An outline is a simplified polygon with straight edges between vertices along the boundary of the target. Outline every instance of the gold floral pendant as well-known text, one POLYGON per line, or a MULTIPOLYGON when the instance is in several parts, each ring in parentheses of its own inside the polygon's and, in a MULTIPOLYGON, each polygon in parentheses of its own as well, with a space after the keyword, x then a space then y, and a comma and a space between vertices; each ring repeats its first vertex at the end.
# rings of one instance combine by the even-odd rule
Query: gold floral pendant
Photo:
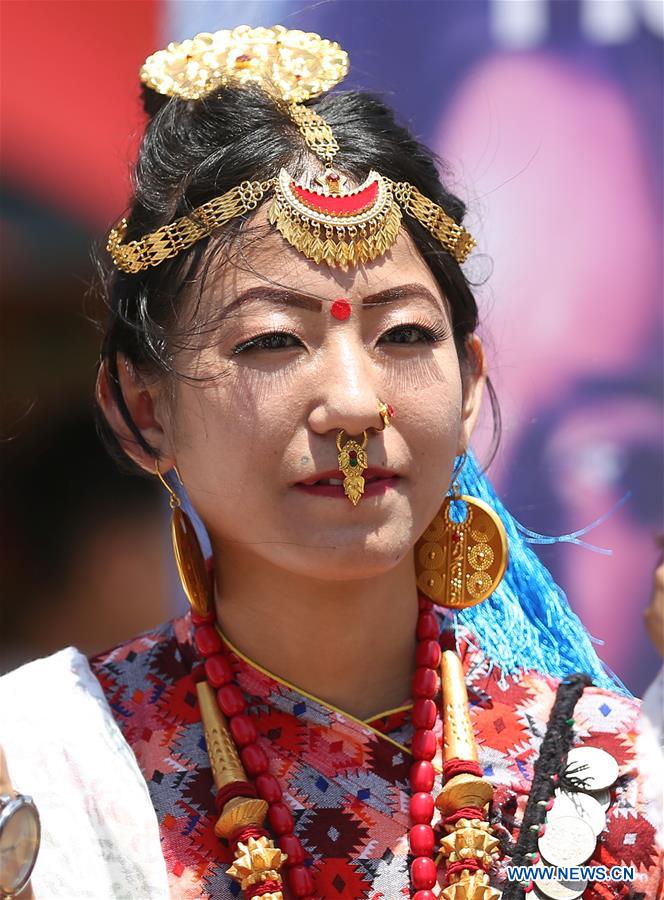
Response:
POLYGON ((336 444, 339 452, 338 459, 339 470, 345 475, 343 485, 345 494, 355 506, 364 494, 365 480, 362 476, 363 471, 368 467, 368 459, 365 450, 368 441, 367 432, 364 430, 361 444, 354 440, 349 438, 342 447, 341 441, 345 431, 343 429, 337 434, 336 444))

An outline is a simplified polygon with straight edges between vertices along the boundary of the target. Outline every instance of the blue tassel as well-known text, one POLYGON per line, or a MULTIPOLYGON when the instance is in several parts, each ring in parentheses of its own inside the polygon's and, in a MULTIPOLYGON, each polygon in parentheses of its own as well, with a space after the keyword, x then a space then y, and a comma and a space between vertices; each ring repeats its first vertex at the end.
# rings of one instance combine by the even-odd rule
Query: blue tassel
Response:
MULTIPOLYGON (((578 617, 571 609, 564 593, 527 543, 527 536, 536 541, 543 536, 529 532, 514 519, 499 500, 489 480, 481 471, 473 454, 469 453, 460 474, 459 481, 461 493, 484 500, 499 515, 506 529, 509 547, 509 563, 504 578, 491 596, 482 603, 459 613, 457 621, 471 630, 477 643, 490 661, 508 675, 531 669, 559 678, 578 672, 588 672, 596 686, 632 696, 628 689, 599 659, 592 645, 592 640, 578 617)), ((588 530, 584 529, 577 533, 550 540, 580 543, 579 537, 588 530)))

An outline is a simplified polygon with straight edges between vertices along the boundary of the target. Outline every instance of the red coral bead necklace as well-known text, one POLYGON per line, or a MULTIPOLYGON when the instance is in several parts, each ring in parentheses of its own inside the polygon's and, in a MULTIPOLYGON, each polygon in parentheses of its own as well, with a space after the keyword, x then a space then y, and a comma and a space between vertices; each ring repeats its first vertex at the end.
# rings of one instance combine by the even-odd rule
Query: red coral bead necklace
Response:
MULTIPOLYGON (((280 848, 288 857, 285 863, 285 877, 292 895, 303 900, 316 900, 311 864, 299 839, 294 833, 295 823, 292 812, 284 802, 281 788, 276 778, 270 774, 268 757, 258 742, 258 733, 252 718, 248 715, 245 697, 236 683, 223 641, 215 626, 215 613, 200 617, 192 613, 195 645, 204 662, 194 670, 195 680, 207 680, 215 690, 218 706, 225 717, 245 771, 250 780, 249 784, 233 785, 218 792, 217 806, 223 806, 231 795, 249 795, 254 793, 268 804, 267 820, 280 848)), ((416 668, 412 682, 413 705, 412 710, 413 735, 411 749, 414 760, 410 770, 411 797, 409 807, 410 817, 409 844, 413 859, 410 870, 411 894, 413 900, 434 900, 432 890, 437 880, 437 867, 433 858, 435 839, 431 824, 434 810, 433 790, 435 771, 432 761, 436 753, 437 743, 434 728, 437 717, 436 697, 440 687, 438 668, 440 664, 439 623, 429 599, 419 594, 419 608, 416 632, 416 668)), ((259 897, 276 886, 264 883, 244 892, 247 900, 259 897)))

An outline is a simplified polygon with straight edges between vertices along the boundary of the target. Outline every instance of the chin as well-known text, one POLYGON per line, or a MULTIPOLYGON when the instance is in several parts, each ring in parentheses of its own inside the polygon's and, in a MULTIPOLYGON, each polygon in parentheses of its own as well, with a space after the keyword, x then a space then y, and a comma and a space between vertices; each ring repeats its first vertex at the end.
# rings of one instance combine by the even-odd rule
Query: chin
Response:
POLYGON ((412 550, 413 545, 410 541, 396 540, 381 542, 376 532, 372 536, 373 540, 368 543, 360 540, 352 541, 345 534, 342 544, 332 537, 328 545, 323 535, 319 533, 320 543, 313 547, 311 537, 306 542, 297 542, 299 549, 296 556, 279 560, 280 566, 300 576, 307 576, 322 581, 333 581, 337 582, 364 580, 379 577, 392 571, 412 550))

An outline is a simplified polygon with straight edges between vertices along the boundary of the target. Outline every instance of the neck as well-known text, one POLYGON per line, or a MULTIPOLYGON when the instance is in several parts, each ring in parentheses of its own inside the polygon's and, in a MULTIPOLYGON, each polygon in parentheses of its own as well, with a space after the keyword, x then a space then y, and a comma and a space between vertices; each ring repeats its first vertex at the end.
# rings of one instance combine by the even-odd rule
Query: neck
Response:
POLYGON ((322 581, 294 574, 266 564, 244 550, 225 546, 214 551, 216 613, 219 624, 226 637, 246 656, 278 677, 363 721, 401 705, 410 698, 416 640, 415 634, 418 611, 416 583, 412 555, 408 556, 392 570, 380 576, 356 581, 322 581))

